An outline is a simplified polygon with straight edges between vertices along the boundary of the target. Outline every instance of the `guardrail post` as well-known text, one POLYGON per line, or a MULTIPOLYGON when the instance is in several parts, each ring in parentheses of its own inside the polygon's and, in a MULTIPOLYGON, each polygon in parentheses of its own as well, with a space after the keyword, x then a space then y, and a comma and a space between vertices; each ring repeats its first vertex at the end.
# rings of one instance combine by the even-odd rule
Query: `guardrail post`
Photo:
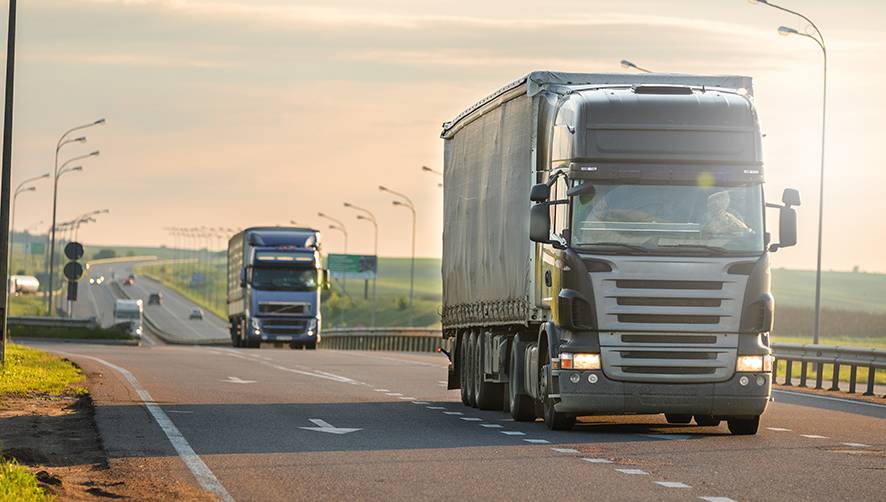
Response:
POLYGON ((874 384, 875 380, 876 368, 874 367, 869 367, 867 387, 866 392, 862 395, 867 396, 874 396, 874 384))
POLYGON ((831 386, 830 391, 840 391, 839 384, 840 362, 834 362, 833 365, 833 372, 831 386))
POLYGON ((792 365, 793 361, 790 359, 786 359, 786 372, 784 381, 784 385, 788 386, 792 386, 792 365))
POLYGON ((808 365, 807 361, 803 360, 801 362, 801 371, 800 378, 799 387, 806 387, 807 379, 808 365))
POLYGON ((816 380, 815 389, 822 389, 823 372, 824 364, 820 362, 815 362, 816 374, 816 380))
POLYGON ((856 391, 857 365, 851 365, 850 370, 849 393, 855 393, 856 391))

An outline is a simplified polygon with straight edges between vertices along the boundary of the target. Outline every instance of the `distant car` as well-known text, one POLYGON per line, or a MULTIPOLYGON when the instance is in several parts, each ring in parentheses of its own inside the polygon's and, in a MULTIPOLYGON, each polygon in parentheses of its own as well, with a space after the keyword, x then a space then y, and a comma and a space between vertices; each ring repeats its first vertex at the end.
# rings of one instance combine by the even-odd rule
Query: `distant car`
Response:
POLYGON ((89 284, 95 284, 96 282, 97 281, 93 278, 89 278, 89 284))
POLYGON ((156 292, 158 293, 152 293, 149 295, 148 304, 151 305, 161 305, 163 300, 163 296, 162 293, 156 292))
POLYGON ((204 318, 204 314, 202 310, 202 309, 197 308, 193 308, 189 316, 189 319, 195 320, 203 320, 204 318))
POLYGON ((99 284, 99 285, 103 283, 105 279, 104 276, 99 276, 99 277, 95 279, 95 284, 99 284))

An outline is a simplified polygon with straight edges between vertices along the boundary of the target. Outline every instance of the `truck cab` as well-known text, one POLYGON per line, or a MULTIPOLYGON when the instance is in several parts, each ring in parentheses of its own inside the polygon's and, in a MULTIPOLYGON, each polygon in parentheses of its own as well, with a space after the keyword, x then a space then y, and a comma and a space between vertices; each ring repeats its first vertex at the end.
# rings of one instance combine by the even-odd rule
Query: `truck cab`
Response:
POLYGON ((141 338, 143 331, 143 301, 139 299, 118 299, 115 301, 114 314, 114 325, 122 327, 132 338, 141 338))
POLYGON ((232 238, 229 244, 228 261, 228 310, 231 327, 232 344, 236 347, 259 347, 262 343, 287 344, 293 348, 315 349, 320 340, 321 322, 321 292, 326 282, 326 272, 322 267, 318 232, 312 229, 298 228, 271 227, 248 229, 232 238))

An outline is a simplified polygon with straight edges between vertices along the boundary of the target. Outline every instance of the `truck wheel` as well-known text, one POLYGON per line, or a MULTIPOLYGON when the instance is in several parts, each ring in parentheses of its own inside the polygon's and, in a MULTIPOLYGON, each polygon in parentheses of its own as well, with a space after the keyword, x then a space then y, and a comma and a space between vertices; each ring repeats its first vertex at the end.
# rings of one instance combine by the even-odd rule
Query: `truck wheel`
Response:
POLYGON ((694 419, 697 425, 711 427, 715 426, 719 426, 721 420, 714 417, 710 415, 695 415, 694 419))
POLYGON ((552 430, 571 430, 575 424, 576 420, 575 416, 555 411, 554 401, 548 397, 551 389, 552 378, 550 374, 551 368, 550 362, 541 368, 539 372, 539 394, 542 401, 544 422, 547 427, 552 430))
POLYGON ((760 418, 759 415, 749 419, 727 419, 728 429, 735 435, 755 435, 758 430, 760 418))
POLYGON ((665 418, 669 424, 689 424, 693 418, 692 415, 672 414, 665 414, 665 418))
POLYGON ((500 384, 484 382, 483 361, 485 354, 485 345, 483 342, 483 336, 478 334, 476 340, 474 373, 475 383, 475 399, 478 408, 482 410, 498 410, 502 408, 502 393, 500 384))
POLYGON ((470 406, 469 389, 467 372, 468 366, 468 334, 464 333, 458 339, 458 368, 461 400, 464 405, 470 406))
POLYGON ((518 361, 522 356, 516 349, 516 343, 512 342, 509 361, 509 372, 508 397, 510 414, 515 421, 523 422, 534 421, 536 417, 534 410, 534 403, 531 397, 527 395, 517 393, 516 371, 518 366, 518 361))

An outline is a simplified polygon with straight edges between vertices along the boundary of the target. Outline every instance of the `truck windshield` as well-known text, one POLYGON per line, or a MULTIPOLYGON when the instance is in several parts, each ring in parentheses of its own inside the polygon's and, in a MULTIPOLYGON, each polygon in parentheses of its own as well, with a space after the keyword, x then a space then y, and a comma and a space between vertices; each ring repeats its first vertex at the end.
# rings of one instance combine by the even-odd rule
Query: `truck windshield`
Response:
POLYGON ((115 317, 119 319, 140 319, 140 312, 136 310, 132 310, 130 311, 116 311, 115 317))
POLYGON ((255 289, 264 290, 291 291, 309 291, 316 290, 318 285, 317 270, 313 269, 278 267, 254 267, 252 277, 252 285, 255 289))
POLYGON ((593 189, 573 198, 572 243, 574 247, 613 252, 673 254, 761 254, 764 248, 762 187, 758 184, 735 186, 638 185, 611 184, 595 182, 593 189))

